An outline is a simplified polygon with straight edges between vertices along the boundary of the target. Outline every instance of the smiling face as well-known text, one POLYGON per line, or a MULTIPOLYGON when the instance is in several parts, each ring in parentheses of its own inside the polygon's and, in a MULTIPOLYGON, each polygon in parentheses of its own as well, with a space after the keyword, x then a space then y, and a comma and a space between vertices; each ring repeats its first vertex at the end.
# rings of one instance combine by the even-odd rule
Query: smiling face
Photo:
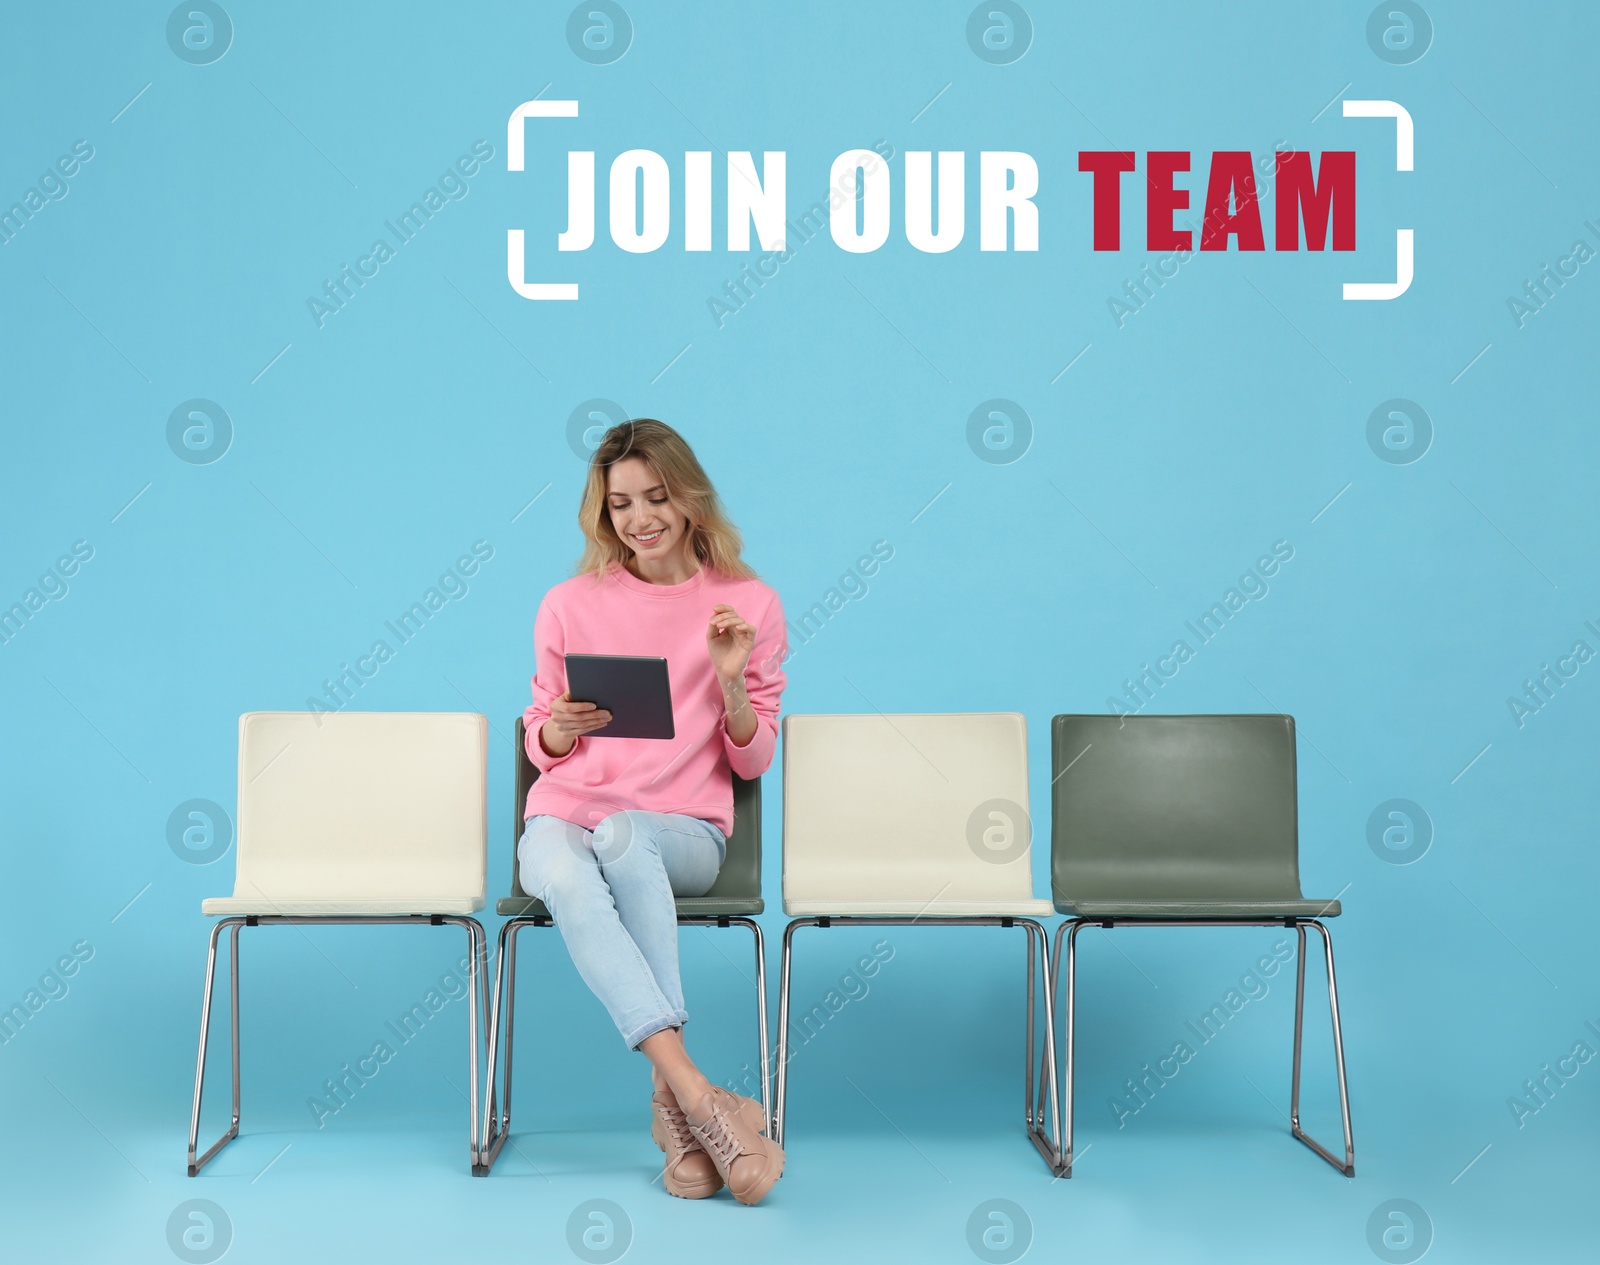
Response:
POLYGON ((657 561, 666 559, 687 548, 688 520, 669 499, 663 479, 640 457, 630 456, 613 463, 607 473, 607 507, 612 525, 619 539, 641 560, 657 561))

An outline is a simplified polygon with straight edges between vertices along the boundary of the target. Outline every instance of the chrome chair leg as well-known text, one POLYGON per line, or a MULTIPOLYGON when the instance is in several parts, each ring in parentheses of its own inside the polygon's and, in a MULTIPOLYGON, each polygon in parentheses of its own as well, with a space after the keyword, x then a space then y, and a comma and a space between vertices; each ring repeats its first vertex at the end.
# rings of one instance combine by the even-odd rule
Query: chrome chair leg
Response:
POLYGON ((509 922, 502 924, 499 931, 488 1005, 487 1071, 482 1129, 478 1144, 479 1162, 473 1169, 473 1176, 487 1176, 491 1159, 491 1147, 498 1136, 498 1121, 499 1101, 497 1090, 500 1060, 500 1028, 508 934, 511 926, 509 922))
POLYGON ((802 919, 791 920, 785 930, 780 959, 780 974, 778 1032, 776 1049, 775 1080, 770 1138, 782 1145, 784 1139, 787 1084, 787 1064, 790 1056, 789 1027, 792 944, 795 931, 802 925, 818 925, 817 919, 802 919))
POLYGON ((230 1018, 231 1110, 231 1129, 237 1133, 241 1112, 240 1041, 240 963, 239 954, 240 934, 243 923, 233 925, 230 931, 229 978, 230 1018))
MULTIPOLYGON (((1025 1104, 1025 1127, 1032 1133, 1036 1124, 1034 1105, 1035 996, 1035 945, 1030 931, 1027 944, 1026 986, 1025 1055, 1024 1080, 1025 1104)), ((1041 1088, 1040 1101, 1042 1109, 1043 1078, 1041 1073, 1041 1088)))
POLYGON ((486 933, 477 919, 469 917, 445 917, 440 920, 442 925, 455 925, 467 930, 471 962, 468 993, 469 1059, 469 1169, 475 1175, 479 1175, 481 1160, 479 1120, 480 1092, 479 1076, 480 1056, 480 1012, 486 1024, 487 1012, 479 1010, 483 1002, 484 978, 487 972, 486 959, 486 933))
POLYGON ((240 1119, 238 955, 239 932, 245 921, 244 917, 219 920, 213 928, 209 939, 196 1071, 187 1154, 187 1175, 192 1177, 230 1141, 238 1135, 240 1119), (230 929, 229 981, 232 1085, 230 1127, 202 1156, 197 1154, 217 950, 221 933, 226 928, 230 929))
POLYGON ((1057 1141, 1056 1175, 1071 1179, 1074 1151, 1075 1025, 1076 991, 1075 987, 1076 939, 1084 924, 1082 920, 1073 918, 1065 921, 1057 927, 1050 991, 1054 996, 1058 983, 1057 977, 1062 963, 1062 940, 1065 935, 1066 995, 1064 1025, 1063 1073, 1061 1089, 1061 1123, 1057 1141))
POLYGON ((1049 989, 1050 971, 1047 933, 1041 924, 1031 919, 1020 919, 1016 922, 1026 931, 1028 952, 1027 979, 1025 1085, 1025 1118, 1028 1135, 1054 1172, 1058 1168, 1060 1155, 1059 1106, 1055 1074, 1055 1058, 1053 1001, 1049 989), (1037 1108, 1034 1095, 1035 1003, 1035 963, 1036 949, 1039 961, 1041 982, 1045 985, 1044 1010, 1044 1047, 1039 1073, 1037 1108), (1047 1085, 1049 1093, 1049 1116, 1050 1138, 1045 1135, 1045 1101, 1047 1085))
POLYGON ((754 919, 746 917, 729 918, 729 924, 748 927, 753 935, 755 957, 758 1035, 760 1055, 760 1084, 761 1102, 769 1136, 773 1136, 773 1115, 770 1096, 771 1060, 767 1007, 764 936, 761 927, 754 919))
POLYGON ((1354 1176, 1354 1148, 1331 937, 1326 927, 1315 918, 1295 923, 1298 939, 1294 1045, 1291 1090, 1291 1133, 1346 1177, 1354 1176), (1331 1021, 1344 1144, 1344 1158, 1342 1162, 1324 1146, 1303 1131, 1299 1111, 1303 1030, 1307 926, 1314 927, 1322 939, 1328 980, 1331 1021))
POLYGON ((478 1163, 473 1175, 487 1176, 509 1137, 511 1110, 517 941, 520 932, 527 926, 536 925, 533 921, 514 918, 503 924, 500 932, 489 1024, 487 1100, 478 1163), (497 1115, 496 1077, 498 1064, 503 1064, 503 1092, 499 1095, 497 1115))

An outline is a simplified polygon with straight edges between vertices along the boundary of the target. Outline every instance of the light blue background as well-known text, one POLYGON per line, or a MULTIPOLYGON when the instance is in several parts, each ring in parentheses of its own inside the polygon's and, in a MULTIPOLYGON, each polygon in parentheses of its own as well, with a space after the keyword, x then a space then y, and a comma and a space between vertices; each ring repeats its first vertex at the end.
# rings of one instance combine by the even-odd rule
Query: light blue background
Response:
MULTIPOLYGON (((1367 4, 1258 4, 1224 16, 1187 4, 1034 6, 1034 46, 1006 67, 973 56, 964 4, 632 5, 634 44, 614 65, 586 64, 566 44, 566 5, 351 6, 234 1, 227 56, 197 67, 170 51, 162 3, 11 12, 0 80, 0 206, 82 138, 96 156, 0 253, 9 316, 0 349, 7 413, 0 602, 14 602, 78 538, 95 557, 0 653, 4 828, 0 1003, 16 1002, 79 939, 95 956, 0 1052, 5 1244, 14 1260, 167 1260, 166 1218, 183 1199, 213 1198, 233 1220, 232 1260, 567 1258, 566 1218, 586 1198, 612 1198, 629 1212, 637 1261, 701 1259, 708 1247, 770 1259, 970 1260, 965 1219, 986 1198, 1024 1206, 1037 1258, 1365 1261, 1372 1210, 1398 1196, 1427 1209, 1436 1260, 1555 1259, 1592 1250, 1599 1066, 1590 1064, 1520 1129, 1506 1101, 1600 1022, 1586 895, 1594 888, 1596 663, 1518 729, 1505 700, 1598 620, 1592 372, 1600 264, 1589 264, 1519 330, 1505 302, 1600 217, 1591 65, 1600 25, 1592 6, 1430 2, 1434 44, 1414 65, 1388 65, 1366 43, 1367 4), (1097 710, 1280 538, 1296 550, 1279 577, 1165 687, 1149 711, 1289 711, 1298 719, 1305 891, 1345 901, 1336 922, 1358 1174, 1346 1181, 1287 1136, 1292 984, 1283 976, 1122 1130, 1106 1102, 1282 935, 1271 931, 1085 934, 1077 1175, 1055 1182, 1020 1132, 1021 937, 947 930, 807 932, 796 967, 795 1003, 810 1006, 879 938, 895 951, 870 988, 795 1057, 787 1176, 760 1210, 664 1198, 646 1125, 646 1080, 549 933, 530 933, 517 1136, 488 1181, 467 1177, 459 1002, 320 1130, 304 1102, 439 980, 463 949, 443 932, 279 931, 246 936, 244 1134, 193 1182, 182 1173, 205 935, 199 900, 231 889, 233 858, 193 866, 167 847, 168 814, 195 796, 234 808, 237 714, 300 707, 479 538, 494 559, 360 694, 366 710, 483 710, 492 720, 490 900, 510 881, 510 725, 527 700, 535 604, 575 560, 581 464, 565 438, 570 410, 596 396, 680 427, 710 470, 758 568, 795 613, 818 599, 879 538, 895 556, 790 665, 787 712, 1022 710, 1031 726, 1038 891, 1047 892, 1048 717, 1097 710), (1106 305, 1145 260, 1140 176, 1126 179, 1121 253, 1091 251, 1088 148, 1194 150, 1197 191, 1213 149, 1268 153, 1278 143, 1359 152, 1358 252, 1197 256, 1119 330, 1106 305), (723 159, 716 158, 716 251, 682 251, 679 185, 685 149, 787 150, 791 216, 825 192, 833 155, 876 142, 968 153, 967 239, 949 256, 919 255, 903 240, 899 158, 890 244, 861 257, 812 241, 719 330, 705 307, 743 260, 721 249, 723 159), (305 303, 481 137, 496 159, 322 329, 305 303), (654 255, 624 255, 605 236, 605 171, 627 147, 657 149, 674 171, 674 237, 654 255), (1040 163, 1038 254, 977 251, 977 151, 1023 149, 1040 163), (567 148, 597 151, 599 240, 588 254, 556 256, 567 148), (166 446, 167 414, 192 396, 220 402, 237 431, 223 460, 188 466, 166 446), (1366 443, 1368 413, 1393 396, 1419 401, 1437 430, 1421 461, 1388 465, 1366 443), (1036 432, 1020 461, 987 465, 966 444, 967 414, 991 396, 1019 402, 1036 432), (1368 847, 1368 816, 1396 796, 1422 804, 1436 835, 1421 861, 1397 867, 1368 847), (525 174, 505 172, 505 118, 534 94, 582 101, 580 119, 532 126, 525 174), (1398 99, 1416 119, 1416 171, 1394 173, 1389 122, 1342 119, 1335 97, 1398 99), (578 303, 528 303, 506 284, 505 230, 527 228, 531 273, 582 284, 578 303), (1392 277, 1394 228, 1416 228, 1416 282, 1394 303, 1341 303, 1340 282, 1392 277)), ((693 1051, 722 1079, 750 1058, 746 942, 697 930, 683 936, 693 1051)), ((1324 1012, 1312 987, 1305 1123, 1330 1143, 1338 1130, 1324 1012)), ((781 795, 767 779, 767 892, 775 1001, 781 795)), ((217 1079, 204 1132, 220 1131, 226 1087, 217 1079)))

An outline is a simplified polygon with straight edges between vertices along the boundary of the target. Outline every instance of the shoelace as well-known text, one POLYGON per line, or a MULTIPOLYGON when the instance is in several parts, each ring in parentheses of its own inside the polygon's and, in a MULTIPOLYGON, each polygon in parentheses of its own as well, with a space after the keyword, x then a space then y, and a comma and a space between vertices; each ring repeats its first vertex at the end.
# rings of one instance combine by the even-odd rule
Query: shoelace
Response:
POLYGON ((680 1107, 657 1102, 654 1105, 666 1128, 670 1138, 679 1151, 692 1151, 700 1147, 689 1127, 686 1116, 680 1107))
POLYGON ((700 1139, 702 1145, 723 1160, 725 1168, 730 1167, 736 1159, 744 1153, 743 1147, 727 1127, 724 1111, 719 1107, 714 1109, 712 1115, 699 1129, 703 1135, 700 1139))

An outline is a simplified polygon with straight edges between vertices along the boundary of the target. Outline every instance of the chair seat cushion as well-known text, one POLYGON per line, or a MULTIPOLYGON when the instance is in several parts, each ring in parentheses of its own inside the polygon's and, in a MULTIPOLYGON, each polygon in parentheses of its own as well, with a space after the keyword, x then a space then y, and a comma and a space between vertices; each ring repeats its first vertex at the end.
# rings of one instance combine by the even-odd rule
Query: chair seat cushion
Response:
POLYGON ((351 917, 448 914, 453 915, 473 914, 484 907, 483 897, 436 898, 422 904, 416 901, 375 899, 309 900, 269 900, 258 898, 220 897, 202 900, 202 914, 209 916, 351 917))
MULTIPOLYGON (((676 898, 675 903, 679 917, 754 916, 764 912, 764 900, 758 897, 746 898, 702 896, 676 898)), ((532 897, 502 897, 497 903, 497 913, 503 917, 551 918, 549 911, 542 901, 532 897)))
POLYGON ((1042 899, 1022 898, 986 900, 953 899, 919 900, 856 899, 784 901, 784 911, 790 916, 887 917, 996 917, 1008 916, 1029 917, 1048 916, 1052 911, 1051 902, 1042 899))
POLYGON ((1339 900, 1273 899, 1215 900, 1209 899, 1142 899, 1120 900, 1098 899, 1073 900, 1056 897, 1055 909, 1069 916, 1088 918, 1142 918, 1171 920, 1312 918, 1335 917, 1341 913, 1339 900))

